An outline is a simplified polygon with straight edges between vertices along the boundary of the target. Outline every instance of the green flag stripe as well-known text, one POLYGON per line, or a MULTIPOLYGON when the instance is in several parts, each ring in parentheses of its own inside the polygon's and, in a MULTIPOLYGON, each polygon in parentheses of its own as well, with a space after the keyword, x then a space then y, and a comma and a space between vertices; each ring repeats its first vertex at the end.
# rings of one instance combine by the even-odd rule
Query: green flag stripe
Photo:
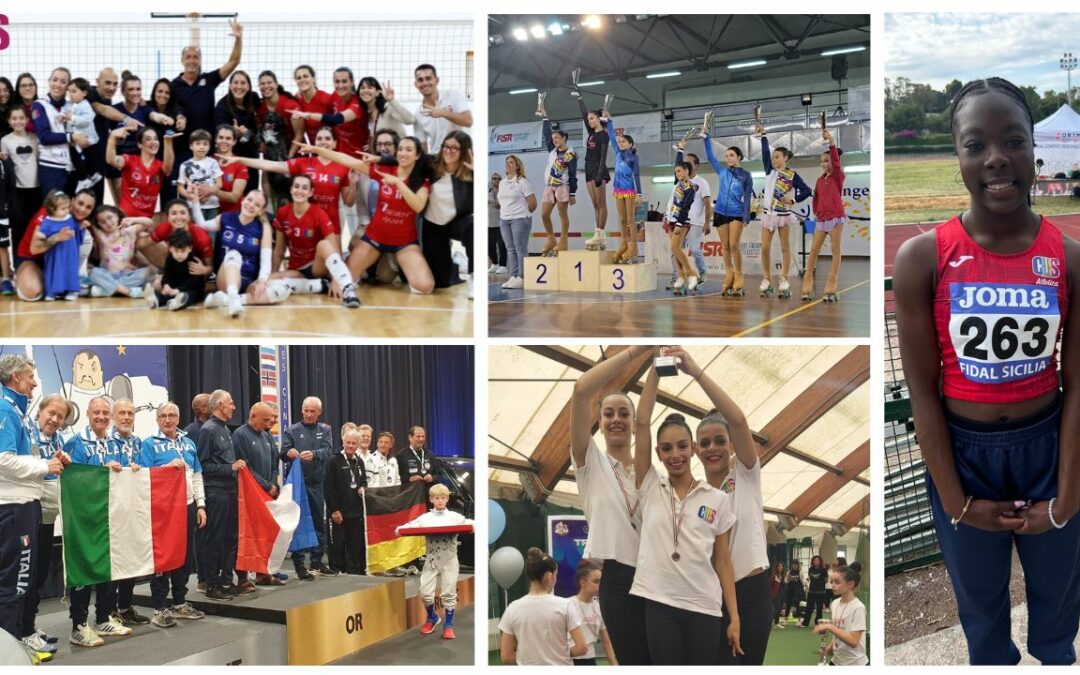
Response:
POLYGON ((61 477, 61 500, 63 524, 64 554, 67 586, 76 587, 111 581, 111 569, 109 525, 109 468, 96 466, 73 464, 66 468, 61 477))

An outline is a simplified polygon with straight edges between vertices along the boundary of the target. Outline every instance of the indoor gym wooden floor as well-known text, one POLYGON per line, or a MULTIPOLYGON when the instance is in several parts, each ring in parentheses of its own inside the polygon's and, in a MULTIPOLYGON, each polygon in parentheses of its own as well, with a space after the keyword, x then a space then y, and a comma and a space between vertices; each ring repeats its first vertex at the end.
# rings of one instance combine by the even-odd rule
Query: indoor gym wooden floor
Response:
POLYGON ((165 309, 149 310, 143 301, 117 298, 81 298, 76 302, 24 302, 13 297, 0 299, 0 335, 14 337, 72 337, 237 338, 241 337, 292 338, 333 338, 472 337, 474 328, 473 301, 467 300, 467 284, 459 284, 426 296, 415 295, 397 286, 360 286, 361 309, 351 310, 325 295, 297 295, 276 306, 249 306, 241 317, 231 320, 224 308, 204 309, 196 306, 175 313, 165 309))
POLYGON ((494 337, 737 337, 869 337, 871 316, 870 258, 844 259, 839 276, 840 303, 824 304, 819 298, 828 270, 828 259, 819 262, 816 283, 819 299, 804 303, 797 298, 802 281, 792 275, 793 297, 787 300, 760 298, 756 291, 761 274, 749 274, 746 279, 748 294, 740 299, 720 296, 720 279, 711 277, 699 295, 677 297, 665 290, 667 275, 658 277, 658 291, 635 294, 544 292, 501 289, 505 276, 489 276, 488 303, 489 336, 494 337))

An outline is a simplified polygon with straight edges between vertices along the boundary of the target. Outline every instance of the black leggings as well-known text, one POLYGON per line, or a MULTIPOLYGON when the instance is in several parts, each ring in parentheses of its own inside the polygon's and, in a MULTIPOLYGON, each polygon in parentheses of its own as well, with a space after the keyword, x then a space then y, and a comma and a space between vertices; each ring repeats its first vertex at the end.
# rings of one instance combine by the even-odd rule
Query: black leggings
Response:
POLYGON ((507 262, 507 249, 502 237, 500 227, 488 227, 488 255, 492 263, 497 266, 505 267, 507 262))
POLYGON ((645 599, 630 595, 629 591, 633 583, 635 568, 610 559, 604 561, 599 591, 599 603, 616 658, 620 665, 650 665, 648 645, 646 641, 645 618, 645 599))
MULTIPOLYGON (((645 619, 649 656, 654 665, 715 665, 718 652, 722 647, 717 637, 724 625, 721 617, 694 612, 645 599, 646 610, 645 619)), ((724 638, 723 647, 727 644, 724 638)))
POLYGON ((763 665, 774 616, 774 603, 770 596, 770 584, 768 572, 762 572, 736 582, 736 590, 740 621, 740 645, 744 653, 740 656, 733 656, 727 643, 728 613, 726 604, 723 609, 724 615, 720 636, 722 647, 719 652, 716 665, 763 665))
POLYGON ((785 600, 786 608, 782 614, 786 618, 790 615, 799 616, 799 603, 803 598, 803 590, 801 584, 792 582, 788 582, 785 594, 785 600))
POLYGON ((807 602, 804 616, 802 624, 804 627, 810 625, 812 614, 817 613, 813 620, 816 624, 817 620, 823 618, 823 614, 827 597, 826 592, 809 592, 807 598, 807 602))

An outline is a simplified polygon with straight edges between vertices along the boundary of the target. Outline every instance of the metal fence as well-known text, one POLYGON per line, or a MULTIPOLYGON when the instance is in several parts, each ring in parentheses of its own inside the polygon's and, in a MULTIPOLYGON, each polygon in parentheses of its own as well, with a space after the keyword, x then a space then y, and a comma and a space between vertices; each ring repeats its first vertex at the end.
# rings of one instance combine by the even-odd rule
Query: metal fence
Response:
POLYGON ((932 521, 930 506, 926 488, 926 469, 915 434, 911 410, 910 393, 904 376, 900 357, 892 292, 892 280, 888 277, 885 281, 884 403, 886 471, 884 485, 885 567, 887 575, 940 559, 940 552, 932 521))

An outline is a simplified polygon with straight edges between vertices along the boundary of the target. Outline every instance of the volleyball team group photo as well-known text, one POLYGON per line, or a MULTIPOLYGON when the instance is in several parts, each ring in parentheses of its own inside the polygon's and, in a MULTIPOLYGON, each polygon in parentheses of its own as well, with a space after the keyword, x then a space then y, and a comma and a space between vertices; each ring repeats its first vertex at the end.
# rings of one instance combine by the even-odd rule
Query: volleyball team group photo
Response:
POLYGON ((422 22, 399 33, 392 21, 278 24, 254 14, 245 26, 238 15, 162 15, 118 25, 22 24, 0 77, 0 208, 7 224, 0 240, 0 288, 10 334, 52 336, 75 320, 86 334, 252 334, 261 330, 297 335, 471 335, 472 189, 471 93, 459 88, 472 79, 471 20, 422 22), (438 27, 439 40, 423 49, 388 56, 382 45, 417 45, 438 27), (48 50, 32 49, 48 30, 67 37, 48 50), (370 309, 363 322, 338 307, 370 309), (95 320, 122 310, 123 322, 95 320), (247 312, 256 306, 276 306, 275 312, 247 312), (407 320, 412 311, 425 322, 407 320))

